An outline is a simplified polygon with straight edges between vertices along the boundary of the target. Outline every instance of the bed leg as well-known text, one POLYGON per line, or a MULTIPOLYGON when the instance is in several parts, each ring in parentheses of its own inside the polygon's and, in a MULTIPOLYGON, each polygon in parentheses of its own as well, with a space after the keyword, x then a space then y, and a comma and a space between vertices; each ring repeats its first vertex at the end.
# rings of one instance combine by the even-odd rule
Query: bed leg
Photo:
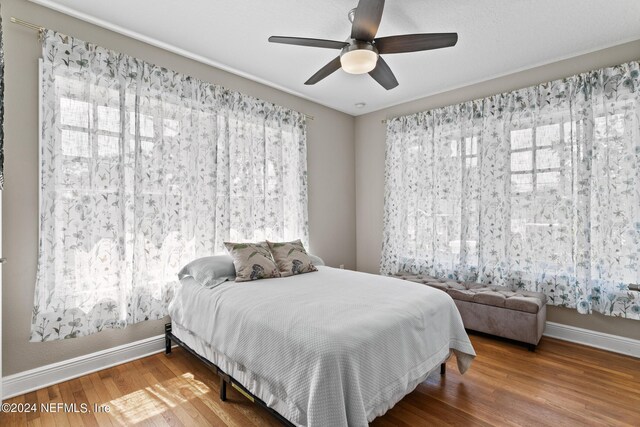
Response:
POLYGON ((170 336, 169 336, 172 330, 171 323, 167 323, 166 325, 165 323, 165 354, 170 354, 171 352, 171 340, 170 336))
POLYGON ((442 363, 440 367, 440 373, 441 375, 445 375, 446 373, 446 363, 442 363))
POLYGON ((220 376, 220 400, 224 402, 227 398, 226 397, 226 384, 227 384, 224 378, 225 377, 220 376))

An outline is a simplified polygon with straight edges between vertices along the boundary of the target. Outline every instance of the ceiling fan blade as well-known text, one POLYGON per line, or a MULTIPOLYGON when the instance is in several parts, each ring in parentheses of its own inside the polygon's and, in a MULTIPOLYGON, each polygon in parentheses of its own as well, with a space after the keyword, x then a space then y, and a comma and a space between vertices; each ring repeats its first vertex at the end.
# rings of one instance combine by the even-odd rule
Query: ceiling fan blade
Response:
POLYGON ((305 82, 305 85, 313 85, 327 77, 334 72, 341 68, 340 56, 338 56, 322 68, 312 76, 305 82))
POLYGON ((390 68, 383 58, 379 56, 376 67, 368 74, 374 79, 382 86, 387 90, 395 88, 399 84, 390 68))
POLYGON ((362 41, 372 41, 377 33, 381 20, 384 8, 385 0, 360 0, 355 11, 352 27, 351 38, 362 41))
POLYGON ((271 36, 268 40, 269 42, 310 47, 326 48, 335 49, 341 49, 349 45, 349 43, 339 41, 327 40, 323 39, 305 38, 297 37, 275 36, 271 36))
POLYGON ((380 54, 388 54, 412 52, 436 49, 454 46, 458 40, 458 33, 433 33, 431 34, 412 34, 384 37, 375 39, 375 45, 380 54))

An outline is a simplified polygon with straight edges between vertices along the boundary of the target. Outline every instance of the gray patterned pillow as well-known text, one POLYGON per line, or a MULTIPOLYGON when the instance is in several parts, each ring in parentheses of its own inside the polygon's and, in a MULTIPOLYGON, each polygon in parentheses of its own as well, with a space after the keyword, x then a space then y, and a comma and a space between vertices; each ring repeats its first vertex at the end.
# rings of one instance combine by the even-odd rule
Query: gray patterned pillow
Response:
POLYGON ((226 248, 233 259, 236 272, 236 282, 248 281, 269 278, 281 277, 280 273, 265 242, 257 243, 238 243, 224 242, 226 248))
POLYGON ((282 277, 311 272, 317 271, 303 245, 300 240, 289 242, 271 242, 267 241, 267 243, 282 277))

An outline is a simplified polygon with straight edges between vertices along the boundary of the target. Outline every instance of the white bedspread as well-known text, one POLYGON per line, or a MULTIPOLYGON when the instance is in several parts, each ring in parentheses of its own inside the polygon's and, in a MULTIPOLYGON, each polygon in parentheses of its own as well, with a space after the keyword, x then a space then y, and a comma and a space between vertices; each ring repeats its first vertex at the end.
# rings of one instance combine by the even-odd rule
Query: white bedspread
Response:
POLYGON ((182 286, 170 306, 172 321, 209 343, 215 350, 236 363, 239 370, 248 374, 254 384, 243 384, 253 392, 257 387, 263 395, 265 390, 277 398, 279 412, 296 425, 323 426, 363 426, 384 413, 414 388, 454 350, 459 370, 464 373, 475 355, 454 302, 446 293, 426 286, 393 278, 319 266, 319 271, 298 276, 241 283, 230 282, 209 290, 190 281, 182 286))

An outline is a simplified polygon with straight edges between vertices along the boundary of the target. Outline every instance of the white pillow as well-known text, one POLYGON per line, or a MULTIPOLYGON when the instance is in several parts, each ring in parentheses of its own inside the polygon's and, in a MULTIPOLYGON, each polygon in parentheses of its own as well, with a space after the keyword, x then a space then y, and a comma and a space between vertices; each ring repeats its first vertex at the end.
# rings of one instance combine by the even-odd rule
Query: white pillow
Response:
POLYGON ((309 253, 308 255, 310 258, 314 266, 323 266, 327 265, 325 263, 320 257, 309 253))
POLYGON ((228 255, 220 255, 216 256, 202 257, 191 262, 181 269, 178 275, 179 279, 190 276, 198 283, 203 286, 211 288, 215 287, 227 281, 234 281, 236 274, 232 257, 228 255))

